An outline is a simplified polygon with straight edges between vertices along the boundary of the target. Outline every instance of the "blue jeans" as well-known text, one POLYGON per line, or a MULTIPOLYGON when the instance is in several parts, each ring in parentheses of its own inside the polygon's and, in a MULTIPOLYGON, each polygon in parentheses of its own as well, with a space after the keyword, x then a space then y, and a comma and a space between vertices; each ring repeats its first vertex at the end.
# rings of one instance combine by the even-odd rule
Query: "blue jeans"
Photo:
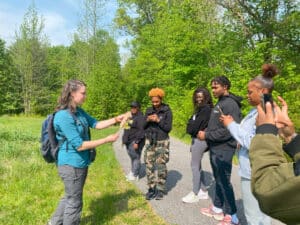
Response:
POLYGON ((126 145, 127 152, 130 158, 131 162, 131 172, 135 175, 133 176, 138 176, 140 171, 141 164, 140 160, 143 147, 144 147, 145 141, 141 141, 138 145, 138 149, 135 149, 133 148, 134 142, 129 143, 131 144, 126 145))
POLYGON ((251 180, 242 177, 241 180, 241 188, 243 203, 244 210, 247 222, 248 225, 271 225, 271 219, 261 211, 258 202, 254 196, 253 195, 251 189, 251 180))
POLYGON ((83 189, 87 175, 88 171, 88 167, 84 168, 75 168, 71 166, 67 165, 58 166, 58 171, 61 178, 64 184, 65 190, 65 194, 61 199, 57 208, 51 219, 51 225, 79 225, 80 221, 83 203, 82 198, 83 189))
POLYGON ((233 188, 231 182, 232 160, 235 150, 233 149, 226 149, 222 150, 211 148, 210 151, 210 160, 213 173, 216 184, 215 190, 215 194, 213 202, 214 206, 223 209, 225 214, 234 215, 237 211, 234 193, 233 188))

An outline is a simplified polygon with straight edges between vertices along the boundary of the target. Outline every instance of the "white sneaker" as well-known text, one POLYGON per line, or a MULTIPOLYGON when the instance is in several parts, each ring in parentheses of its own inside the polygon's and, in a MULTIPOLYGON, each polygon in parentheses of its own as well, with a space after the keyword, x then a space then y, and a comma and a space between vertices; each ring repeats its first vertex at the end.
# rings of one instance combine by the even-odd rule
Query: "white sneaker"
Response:
POLYGON ((206 200, 204 199, 209 199, 208 191, 204 191, 201 189, 200 189, 197 195, 199 198, 199 199, 206 200))
POLYGON ((200 199, 193 191, 189 193, 189 194, 182 198, 182 201, 185 203, 194 203, 199 202, 199 198, 200 199))
POLYGON ((139 177, 137 176, 133 176, 135 175, 131 172, 127 175, 126 176, 127 181, 132 181, 139 180, 139 177))

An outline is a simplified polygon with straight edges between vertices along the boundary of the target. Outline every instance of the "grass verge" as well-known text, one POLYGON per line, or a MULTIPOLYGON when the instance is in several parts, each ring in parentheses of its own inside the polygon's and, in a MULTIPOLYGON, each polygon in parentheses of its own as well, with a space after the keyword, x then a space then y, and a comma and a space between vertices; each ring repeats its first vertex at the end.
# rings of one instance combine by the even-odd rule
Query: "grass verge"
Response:
MULTIPOLYGON (((4 116, 0 118, 0 140, 2 147, 0 158, 0 191, 1 195, 0 208, 0 224, 11 225, 41 225, 46 223, 55 209, 59 200, 63 193, 63 186, 58 175, 55 165, 46 163, 40 154, 39 149, 39 141, 41 125, 43 118, 23 117, 14 117, 4 116)), ((104 224, 110 225, 117 224, 140 224, 163 225, 167 223, 154 213, 149 203, 145 201, 144 196, 137 190, 133 184, 126 182, 124 175, 114 155, 111 144, 105 144, 97 149, 97 157, 94 163, 89 167, 89 173, 84 190, 84 205, 81 224, 99 225, 104 224)), ((104 130, 93 132, 93 137, 98 138, 114 132, 117 128, 113 128, 104 130)))

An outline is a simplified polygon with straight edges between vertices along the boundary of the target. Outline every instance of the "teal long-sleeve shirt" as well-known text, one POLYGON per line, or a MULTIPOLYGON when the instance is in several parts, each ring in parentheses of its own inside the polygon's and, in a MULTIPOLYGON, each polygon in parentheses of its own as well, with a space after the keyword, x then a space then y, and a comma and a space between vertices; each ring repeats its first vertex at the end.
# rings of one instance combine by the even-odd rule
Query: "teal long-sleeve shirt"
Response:
POLYGON ((78 168, 83 168, 87 167, 90 163, 90 151, 78 151, 77 149, 82 145, 83 141, 89 141, 88 130, 88 126, 93 128, 97 125, 97 120, 86 113, 83 109, 78 107, 75 114, 76 120, 74 118, 71 114, 69 110, 61 110, 56 113, 54 119, 54 129, 56 130, 57 136, 56 136, 60 144, 58 156, 57 166, 64 165, 69 165, 78 168))

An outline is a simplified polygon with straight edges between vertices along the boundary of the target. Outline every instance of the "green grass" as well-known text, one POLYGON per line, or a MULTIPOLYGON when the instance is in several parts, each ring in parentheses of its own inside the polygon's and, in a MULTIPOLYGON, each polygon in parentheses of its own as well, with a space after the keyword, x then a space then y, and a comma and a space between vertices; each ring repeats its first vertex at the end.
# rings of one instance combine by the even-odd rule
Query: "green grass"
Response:
MULTIPOLYGON (((63 186, 58 175, 55 165, 46 163, 40 154, 39 149, 39 141, 41 125, 43 118, 23 117, 14 117, 4 116, 0 118, 0 141, 1 145, 0 164, 0 191, 1 195, 0 206, 0 225, 39 225, 45 224, 55 209, 59 200, 63 193, 63 186)), ((97 157, 94 163, 90 167, 88 176, 84 190, 84 205, 81 224, 89 224, 93 225, 102 224, 152 224, 167 224, 164 220, 157 216, 153 211, 150 205, 144 198, 143 194, 138 191, 134 185, 125 181, 124 175, 114 155, 111 144, 105 144, 97 149, 97 157)), ((96 131, 92 133, 93 138, 101 137, 113 132, 117 129, 113 128, 100 131, 96 131)))

